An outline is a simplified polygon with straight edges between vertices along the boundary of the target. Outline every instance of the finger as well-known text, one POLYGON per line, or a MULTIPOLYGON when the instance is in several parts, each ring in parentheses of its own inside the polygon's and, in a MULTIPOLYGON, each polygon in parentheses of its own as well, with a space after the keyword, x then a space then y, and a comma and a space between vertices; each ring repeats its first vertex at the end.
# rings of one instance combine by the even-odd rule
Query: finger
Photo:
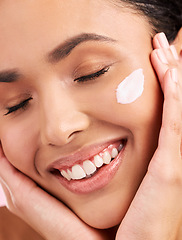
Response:
POLYGON ((182 184, 182 168, 181 149, 182 128, 181 124, 182 120, 181 119, 181 104, 179 96, 179 92, 178 90, 179 86, 177 80, 177 69, 169 69, 166 73, 164 79, 164 102, 163 109, 162 124, 159 136, 158 148, 157 149, 152 160, 151 161, 148 168, 148 174, 152 175, 154 180, 158 182, 163 182, 165 186, 171 186, 175 187, 176 186, 181 188, 182 184))
MULTIPOLYGON (((182 110, 182 66, 180 62, 180 60, 175 47, 172 45, 168 47, 169 48, 163 48, 164 44, 161 43, 157 46, 161 48, 159 48, 154 50, 151 55, 151 60, 158 77, 158 78, 163 91, 163 89, 164 81, 163 81, 165 74, 167 70, 173 68, 177 68, 178 72, 178 77, 179 81, 178 83, 179 87, 178 88, 178 92, 180 92, 179 97, 180 97, 181 107, 179 108, 179 112, 181 108, 182 110)), ((158 45, 155 43, 164 42, 162 41, 166 42, 168 40, 167 39, 164 34, 157 34, 154 38, 154 45, 158 45), (164 38, 163 40, 160 38, 164 38)))
POLYGON ((161 147, 164 143, 164 148, 169 149, 169 146, 174 146, 179 150, 178 146, 181 144, 181 132, 180 134, 181 128, 182 104, 182 90, 181 86, 182 73, 181 69, 179 65, 179 58, 174 46, 170 46, 164 33, 160 33, 155 36, 153 42, 155 47, 159 48, 153 51, 151 58, 153 65, 155 69, 164 94, 164 101, 163 118, 161 132, 160 136, 165 136, 158 139, 161 147))
POLYGON ((160 48, 166 49, 170 49, 174 58, 177 60, 179 60, 179 57, 177 53, 176 48, 175 49, 174 45, 169 45, 169 43, 165 34, 163 33, 159 33, 155 35, 153 39, 153 43, 154 49, 162 49, 160 48))
MULTIPOLYGON (((177 53, 174 47, 175 46, 170 46, 170 48, 166 49, 156 49, 152 52, 151 56, 151 60, 158 77, 160 83, 163 90, 163 82, 166 71, 170 68, 177 68, 179 73, 179 79, 181 74, 182 76, 182 70, 180 66, 179 62, 177 59, 177 53)), ((179 85, 181 85, 181 81, 179 81, 179 85)))
POLYGON ((180 149, 181 139, 182 130, 181 129, 181 106, 179 93, 178 89, 179 87, 178 78, 178 74, 177 69, 169 69, 166 73, 164 77, 164 99, 163 114, 162 125, 160 134, 159 139, 159 146, 163 149, 167 149, 168 153, 170 148, 172 151, 173 149, 174 153, 178 153, 180 149))
POLYGON ((151 60, 154 68, 157 74, 158 78, 159 81, 162 88, 163 91, 163 82, 164 76, 169 67, 168 66, 168 62, 165 55, 161 49, 156 49, 152 52, 151 56, 151 60))
POLYGON ((169 44, 167 39, 164 33, 162 32, 157 34, 156 34, 153 39, 153 45, 155 49, 166 48, 166 49, 169 48, 169 44))

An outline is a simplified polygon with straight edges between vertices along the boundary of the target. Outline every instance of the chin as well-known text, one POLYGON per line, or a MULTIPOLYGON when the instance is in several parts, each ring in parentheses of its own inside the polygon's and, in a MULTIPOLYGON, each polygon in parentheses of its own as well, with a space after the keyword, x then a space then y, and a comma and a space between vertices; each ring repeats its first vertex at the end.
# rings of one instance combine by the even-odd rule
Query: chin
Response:
POLYGON ((94 228, 101 229, 107 229, 115 226, 119 224, 120 224, 124 217, 132 200, 133 199, 121 199, 121 195, 120 197, 113 199, 108 198, 108 201, 103 201, 97 205, 93 205, 91 204, 88 209, 88 204, 86 208, 82 208, 80 212, 76 212, 77 215, 88 225, 94 228))
POLYGON ((100 213, 97 215, 92 216, 92 218, 89 218, 86 216, 83 218, 82 219, 86 224, 94 228, 101 229, 107 229, 115 226, 119 224, 120 224, 124 216, 124 214, 119 214, 119 212, 113 213, 112 209, 111 208, 111 212, 107 213, 102 212, 104 213, 101 216, 100 213))

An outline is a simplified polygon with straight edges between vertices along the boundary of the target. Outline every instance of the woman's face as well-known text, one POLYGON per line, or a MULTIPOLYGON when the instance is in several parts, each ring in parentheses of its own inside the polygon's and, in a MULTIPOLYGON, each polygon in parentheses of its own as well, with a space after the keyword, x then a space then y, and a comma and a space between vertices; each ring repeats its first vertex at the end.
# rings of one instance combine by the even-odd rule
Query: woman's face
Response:
POLYGON ((54 0, 48 1, 34 0, 32 1, 5 1, 1 2, 0 19, 0 135, 2 147, 7 158, 16 168, 29 176, 49 192, 65 203, 86 223, 97 228, 107 228, 115 225, 120 222, 129 206, 143 178, 150 160, 157 145, 157 141, 161 120, 162 97, 156 77, 150 62, 150 54, 152 50, 150 27, 144 18, 132 13, 129 9, 121 8, 106 0, 89 1, 85 0, 54 0), (145 79, 143 95, 131 104, 117 104, 116 91, 118 84, 134 71, 140 68, 143 69, 145 79), (113 161, 100 167, 94 174, 82 179, 68 180, 61 176, 60 171, 74 169, 72 174, 80 179, 82 175, 77 176, 83 169, 83 162, 87 161, 89 172, 94 168, 94 156, 99 155, 103 157, 105 150, 111 152, 113 148, 118 148, 122 142, 124 147, 113 161))

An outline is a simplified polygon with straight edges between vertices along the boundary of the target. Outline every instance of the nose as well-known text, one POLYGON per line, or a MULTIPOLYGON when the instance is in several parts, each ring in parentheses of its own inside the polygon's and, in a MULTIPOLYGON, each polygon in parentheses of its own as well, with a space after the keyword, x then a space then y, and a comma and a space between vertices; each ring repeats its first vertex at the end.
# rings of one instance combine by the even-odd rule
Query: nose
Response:
POLYGON ((47 98, 42 102, 41 107, 40 115, 41 115, 40 119, 41 119, 40 125, 41 131, 41 140, 42 144, 46 145, 50 145, 59 146, 64 145, 68 143, 74 139, 80 133, 87 129, 90 125, 89 118, 85 113, 81 112, 76 104, 67 93, 63 91, 58 95, 53 93, 49 94, 49 98, 47 98))

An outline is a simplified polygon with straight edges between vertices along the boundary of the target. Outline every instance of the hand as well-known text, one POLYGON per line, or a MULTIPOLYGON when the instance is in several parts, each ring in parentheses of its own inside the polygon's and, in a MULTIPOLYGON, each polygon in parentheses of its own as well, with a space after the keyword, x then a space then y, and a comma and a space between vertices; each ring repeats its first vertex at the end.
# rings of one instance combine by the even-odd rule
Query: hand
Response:
POLYGON ((68 240, 72 239, 77 240, 103 240, 107 239, 101 232, 94 229, 88 226, 84 223, 70 210, 62 203, 47 193, 36 185, 33 181, 13 167, 8 161, 4 155, 0 147, 0 178, 6 195, 8 207, 9 210, 17 215, 30 225, 46 239, 49 240, 56 240, 61 239, 68 240))
POLYGON ((182 129, 182 66, 180 66, 180 62, 174 46, 169 46, 168 42, 163 33, 155 35, 153 42, 155 48, 151 56, 151 60, 158 76, 161 87, 164 94, 164 100, 162 124, 159 137, 158 147, 149 165, 147 174, 143 180, 139 189, 129 209, 118 230, 116 238, 118 240, 172 240, 177 239, 178 232, 182 221, 182 162, 181 151, 182 129))

